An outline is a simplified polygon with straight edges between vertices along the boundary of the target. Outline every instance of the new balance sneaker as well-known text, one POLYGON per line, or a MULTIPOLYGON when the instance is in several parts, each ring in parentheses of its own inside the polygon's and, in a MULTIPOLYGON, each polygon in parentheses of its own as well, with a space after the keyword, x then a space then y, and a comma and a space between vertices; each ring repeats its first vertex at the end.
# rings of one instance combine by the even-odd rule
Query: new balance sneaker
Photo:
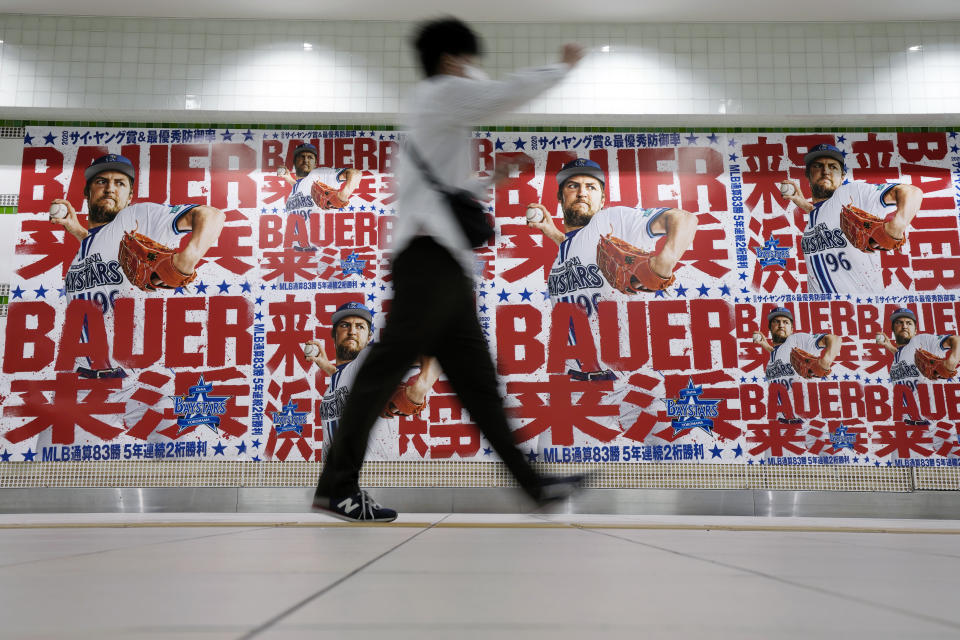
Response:
POLYGON ((363 489, 354 494, 341 498, 315 497, 312 505, 312 509, 345 521, 354 522, 391 522, 396 520, 398 513, 394 510, 383 507, 371 498, 363 489))
POLYGON ((583 473, 560 476, 545 476, 541 477, 539 488, 539 495, 535 498, 538 508, 544 508, 566 500, 581 490, 589 479, 594 475, 590 473, 583 473))

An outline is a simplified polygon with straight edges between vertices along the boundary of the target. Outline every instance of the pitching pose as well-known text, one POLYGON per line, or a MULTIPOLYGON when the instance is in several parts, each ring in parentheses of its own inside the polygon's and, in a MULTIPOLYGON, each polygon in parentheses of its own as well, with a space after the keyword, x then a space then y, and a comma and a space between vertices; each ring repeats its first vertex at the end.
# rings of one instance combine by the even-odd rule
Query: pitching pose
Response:
MULTIPOLYGON (((311 214, 317 210, 341 209, 347 206, 350 197, 360 183, 361 173, 354 169, 317 168, 318 149, 312 144, 303 144, 294 149, 294 176, 284 167, 279 169, 278 174, 294 187, 286 202, 285 208, 288 215, 296 214, 308 221, 311 214)), ((294 248, 301 251, 316 251, 316 246, 300 244, 294 248)))
MULTIPOLYGON (((313 339, 305 344, 314 346, 315 350, 305 348, 305 358, 314 363, 332 377, 320 406, 323 429, 323 455, 325 459, 338 429, 342 413, 359 370, 370 351, 366 348, 372 336, 373 324, 373 312, 360 303, 351 302, 340 306, 333 314, 331 320, 336 356, 334 362, 330 361, 324 352, 322 343, 313 339)), ((401 383, 395 391, 373 429, 367 450, 367 456, 382 460, 394 459, 399 455, 396 434, 391 439, 388 418, 404 415, 418 415, 427 405, 427 395, 441 372, 435 358, 421 357, 419 371, 405 383, 401 383)))
POLYGON ((814 147, 805 156, 806 174, 812 194, 812 205, 801 241, 801 245, 807 267, 809 291, 815 293, 869 294, 883 288, 881 276, 879 251, 900 249, 906 241, 906 230, 919 210, 923 193, 918 187, 902 184, 869 184, 861 182, 843 183, 847 170, 842 152, 833 145, 822 144, 814 147))
POLYGON ((960 363, 960 336, 947 334, 939 335, 917 333, 917 317, 909 308, 899 308, 890 316, 890 327, 894 336, 893 342, 884 334, 878 333, 875 340, 896 356, 890 370, 890 375, 892 383, 906 385, 915 390, 922 377, 931 380, 953 378, 960 363))

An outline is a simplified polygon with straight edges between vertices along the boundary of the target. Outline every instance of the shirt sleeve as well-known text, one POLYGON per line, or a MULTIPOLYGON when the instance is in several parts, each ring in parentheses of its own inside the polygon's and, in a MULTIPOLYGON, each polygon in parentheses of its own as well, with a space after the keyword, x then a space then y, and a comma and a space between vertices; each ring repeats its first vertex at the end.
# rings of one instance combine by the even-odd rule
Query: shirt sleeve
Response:
POLYGON ((651 229, 652 223, 669 209, 665 208, 653 208, 649 209, 624 207, 615 207, 607 210, 614 225, 615 229, 614 235, 638 248, 651 252, 655 247, 657 238, 664 234, 654 234, 651 229))
MULTIPOLYGON (((871 184, 860 182, 856 182, 849 185, 855 191, 858 207, 870 213, 883 213, 884 215, 890 212, 890 207, 895 207, 895 204, 888 204, 884 201, 884 197, 894 188, 899 185, 897 183, 871 184)), ((841 202, 843 205, 847 202, 841 202)))
POLYGON ((344 168, 321 167, 317 168, 310 172, 306 178, 308 189, 317 180, 331 187, 338 185, 343 179, 344 168))
POLYGON ((175 247, 179 244, 181 235, 189 232, 189 230, 182 231, 177 228, 178 223, 185 214, 198 205, 170 205, 151 203, 140 203, 126 208, 123 213, 129 212, 128 219, 134 225, 129 230, 135 229, 140 233, 162 244, 175 247))
POLYGON ((430 117, 438 121, 445 121, 453 124, 476 123, 508 113, 560 82, 571 68, 565 62, 542 67, 519 70, 499 81, 489 80, 476 80, 452 76, 438 76, 436 90, 430 93, 424 106, 430 117))

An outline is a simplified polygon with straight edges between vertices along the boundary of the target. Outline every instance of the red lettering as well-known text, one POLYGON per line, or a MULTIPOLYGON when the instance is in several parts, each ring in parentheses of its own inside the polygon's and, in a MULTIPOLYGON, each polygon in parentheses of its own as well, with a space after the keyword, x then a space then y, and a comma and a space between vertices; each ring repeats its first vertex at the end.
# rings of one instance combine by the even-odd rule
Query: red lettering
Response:
POLYGON ((537 338, 542 329, 542 314, 537 308, 526 305, 500 305, 496 309, 497 325, 497 367, 501 375, 534 373, 545 361, 545 347, 537 338))
POLYGON ((186 352, 186 340, 188 336, 198 337, 203 334, 203 324, 199 322, 189 322, 186 317, 188 311, 197 311, 205 309, 205 298, 169 298, 167 304, 167 310, 165 338, 166 344, 165 364, 169 367, 199 367, 203 365, 203 352, 186 352))
POLYGON ((56 320, 55 309, 41 301, 21 301, 9 305, 6 323, 6 334, 4 348, 3 371, 7 373, 39 371, 54 360, 55 342, 47 335, 53 330, 56 320), (32 353, 27 357, 28 346, 32 353))

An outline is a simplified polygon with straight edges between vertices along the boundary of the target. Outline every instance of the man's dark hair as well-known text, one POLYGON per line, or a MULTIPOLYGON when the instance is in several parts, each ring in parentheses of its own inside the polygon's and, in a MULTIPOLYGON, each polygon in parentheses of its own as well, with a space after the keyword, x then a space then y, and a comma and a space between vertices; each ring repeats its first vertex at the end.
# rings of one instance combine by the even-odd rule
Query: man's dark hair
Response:
POLYGON ((476 33, 465 23, 455 18, 446 18, 425 23, 417 31, 414 38, 414 45, 418 53, 422 69, 427 77, 436 75, 440 59, 444 54, 455 55, 478 55, 482 53, 480 41, 476 33))

